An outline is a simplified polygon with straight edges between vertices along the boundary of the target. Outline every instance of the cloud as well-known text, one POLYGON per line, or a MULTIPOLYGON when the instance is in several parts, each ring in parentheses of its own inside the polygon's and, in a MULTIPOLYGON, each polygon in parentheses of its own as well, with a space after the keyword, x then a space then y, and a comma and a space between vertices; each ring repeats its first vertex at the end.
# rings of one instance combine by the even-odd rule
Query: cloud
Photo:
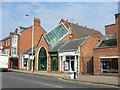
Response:
POLYGON ((100 31, 104 34, 104 25, 112 23, 114 23, 114 15, 117 11, 118 7, 117 8, 117 3, 101 3, 83 2, 75 3, 71 2, 65 3, 60 2, 52 3, 53 2, 49 3, 45 2, 40 3, 32 2, 33 3, 28 2, 24 3, 25 2, 20 3, 20 2, 15 3, 11 3, 7 2, 9 3, 3 3, 3 23, 3 36, 7 36, 9 33, 9 31, 14 31, 16 27, 21 26, 28 26, 32 25, 32 17, 34 16, 40 18, 41 20, 42 27, 47 31, 48 31, 55 27, 59 22, 61 18, 66 19, 64 20, 68 19, 69 20, 74 19, 74 21, 72 22, 76 23, 78 22, 79 24, 84 26, 86 25, 91 28, 95 27, 94 28, 100 31), (25 17, 25 15, 26 13, 30 15, 29 17, 25 17), (9 6, 6 6, 7 5, 9 6))
POLYGON ((4 2, 118 2, 120 0, 1 0, 4 2))

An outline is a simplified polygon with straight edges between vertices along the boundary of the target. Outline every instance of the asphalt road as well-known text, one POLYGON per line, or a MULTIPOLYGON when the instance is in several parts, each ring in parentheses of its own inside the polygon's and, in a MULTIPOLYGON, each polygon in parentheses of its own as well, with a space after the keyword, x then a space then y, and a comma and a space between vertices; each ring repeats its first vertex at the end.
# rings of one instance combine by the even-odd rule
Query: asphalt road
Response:
POLYGON ((57 77, 49 76, 42 75, 30 74, 18 72, 13 72, 9 71, 7 72, 2 72, 2 88, 112 88, 114 87, 105 86, 90 84, 76 82, 72 82, 60 80, 57 77))

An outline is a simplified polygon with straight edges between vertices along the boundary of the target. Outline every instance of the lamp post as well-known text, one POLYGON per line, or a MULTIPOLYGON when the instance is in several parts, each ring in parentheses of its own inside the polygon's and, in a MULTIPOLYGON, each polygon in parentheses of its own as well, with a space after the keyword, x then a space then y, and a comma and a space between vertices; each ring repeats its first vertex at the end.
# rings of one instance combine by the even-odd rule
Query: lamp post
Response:
MULTIPOLYGON (((33 22, 32 26, 33 24, 32 29, 32 63, 31 68, 31 72, 33 72, 33 51, 34 39, 34 16, 33 18, 33 22)), ((27 13, 26 16, 29 16, 27 13)))

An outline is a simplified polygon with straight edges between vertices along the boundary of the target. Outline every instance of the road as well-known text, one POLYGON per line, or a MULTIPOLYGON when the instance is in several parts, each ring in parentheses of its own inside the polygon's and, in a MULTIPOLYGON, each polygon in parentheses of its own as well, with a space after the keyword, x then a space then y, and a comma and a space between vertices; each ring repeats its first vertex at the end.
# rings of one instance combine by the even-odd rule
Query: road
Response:
POLYGON ((66 81, 60 80, 56 77, 43 75, 30 74, 26 73, 16 72, 9 71, 7 72, 2 72, 2 88, 113 88, 108 86, 104 86, 98 85, 90 84, 75 82, 66 81))

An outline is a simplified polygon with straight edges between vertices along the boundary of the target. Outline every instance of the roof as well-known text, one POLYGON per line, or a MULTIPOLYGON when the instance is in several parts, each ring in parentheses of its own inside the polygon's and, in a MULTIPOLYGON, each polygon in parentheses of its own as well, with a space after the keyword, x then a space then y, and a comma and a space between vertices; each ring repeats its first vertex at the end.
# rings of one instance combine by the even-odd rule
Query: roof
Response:
POLYGON ((19 26, 20 30, 20 32, 22 32, 26 30, 31 27, 33 26, 27 27, 25 27, 19 26))
POLYGON ((5 40, 11 37, 10 35, 0 40, 1 41, 5 40))
POLYGON ((47 40, 49 41, 50 45, 53 45, 62 39, 68 34, 68 30, 63 23, 62 23, 58 25, 47 33, 45 35, 47 40))
MULTIPOLYGON (((32 47, 30 47, 30 48, 23 52, 22 54, 32 54, 32 47)), ((35 55, 36 50, 36 46, 34 46, 33 49, 33 55, 35 55)))
POLYGON ((103 36, 103 37, 99 43, 96 48, 103 48, 112 47, 116 47, 117 45, 117 38, 116 34, 111 34, 113 35, 107 35, 103 36))
POLYGON ((88 28, 75 24, 68 22, 65 23, 70 27, 68 28, 71 28, 78 37, 88 36, 88 35, 92 34, 101 33, 99 31, 88 28))
POLYGON ((37 46, 38 46, 42 37, 42 35, 48 45, 50 46, 50 44, 46 38, 47 37, 43 34, 42 34, 37 44, 37 46))
POLYGON ((83 43, 87 40, 89 36, 87 37, 74 39, 63 41, 61 41, 57 43, 53 46, 50 48, 49 47, 49 52, 57 52, 70 51, 77 51, 78 47, 79 46, 83 45, 83 43))

